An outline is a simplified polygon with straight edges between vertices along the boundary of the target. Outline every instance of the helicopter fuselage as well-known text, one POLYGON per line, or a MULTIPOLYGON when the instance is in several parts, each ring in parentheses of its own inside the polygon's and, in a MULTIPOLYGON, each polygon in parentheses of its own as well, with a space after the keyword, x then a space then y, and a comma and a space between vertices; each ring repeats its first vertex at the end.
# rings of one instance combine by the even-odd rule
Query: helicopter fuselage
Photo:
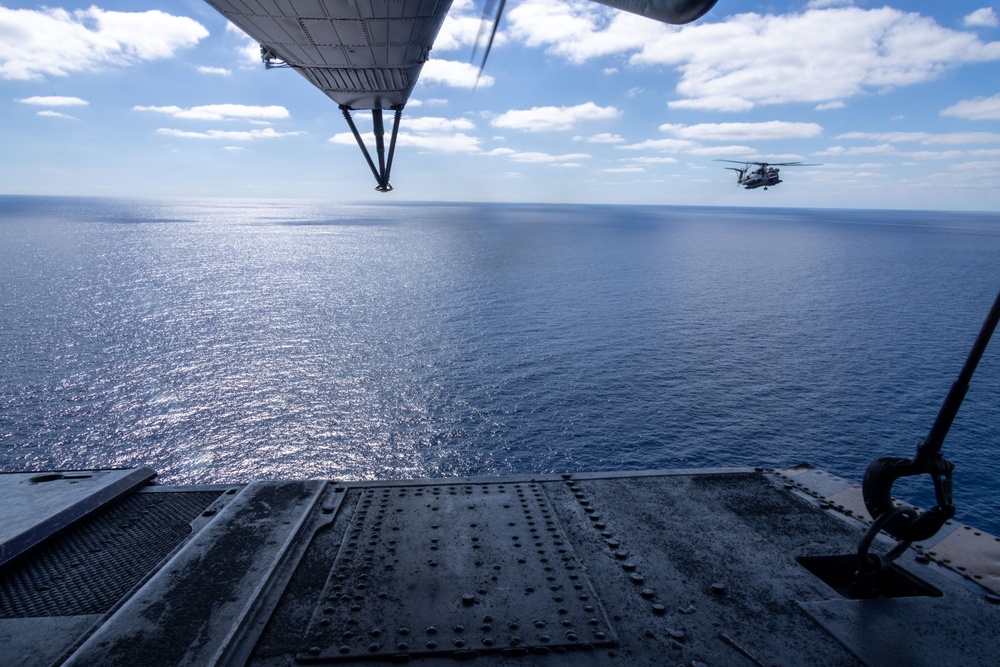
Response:
POLYGON ((779 176, 779 169, 772 167, 761 167, 757 169, 739 176, 739 184, 744 186, 745 189, 755 189, 761 187, 765 188, 776 185, 782 182, 779 176))

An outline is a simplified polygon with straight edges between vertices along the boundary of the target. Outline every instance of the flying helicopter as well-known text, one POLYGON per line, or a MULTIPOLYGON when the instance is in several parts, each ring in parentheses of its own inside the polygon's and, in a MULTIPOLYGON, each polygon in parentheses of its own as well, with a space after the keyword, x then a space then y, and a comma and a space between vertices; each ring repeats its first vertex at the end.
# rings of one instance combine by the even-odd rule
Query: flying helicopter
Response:
POLYGON ((717 161, 744 164, 743 168, 726 167, 726 169, 735 171, 737 175, 737 186, 743 185, 745 189, 755 189, 761 187, 765 190, 782 182, 779 176, 780 170, 776 167, 799 166, 821 166, 817 164, 808 164, 800 162, 770 163, 751 161, 738 162, 740 161, 718 159, 717 161), (755 165, 757 169, 751 169, 751 165, 755 165))
MULTIPOLYGON (((377 183, 376 190, 386 192, 393 190, 389 180, 402 112, 452 4, 452 0, 256 0, 204 0, 260 44, 264 68, 292 68, 337 103, 377 183), (353 119, 352 112, 371 109, 376 153, 374 160, 353 119), (384 110, 394 112, 387 152, 384 110)), ((706 14, 718 0, 591 0, 601 4, 670 24, 688 24, 706 14)), ((473 56, 482 53, 479 69, 481 74, 498 28, 506 0, 487 0, 473 56)))

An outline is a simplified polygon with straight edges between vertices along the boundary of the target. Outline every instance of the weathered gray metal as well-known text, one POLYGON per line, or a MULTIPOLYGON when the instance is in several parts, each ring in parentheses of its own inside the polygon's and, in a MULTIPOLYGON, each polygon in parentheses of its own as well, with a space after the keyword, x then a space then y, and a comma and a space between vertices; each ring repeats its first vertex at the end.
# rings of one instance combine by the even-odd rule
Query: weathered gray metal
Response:
MULTIPOLYGON (((806 466, 782 471, 740 470, 680 471, 395 482, 268 482, 214 491, 218 499, 192 523, 192 535, 117 602, 86 616, 27 617, 0 613, 3 664, 271 665, 392 663, 412 659, 423 665, 449 665, 462 658, 481 665, 888 665, 994 665, 1000 642, 993 630, 1000 619, 995 566, 1000 560, 998 539, 955 523, 936 543, 909 548, 896 562, 902 573, 928 586, 901 599, 847 599, 798 562, 800 558, 852 553, 868 522, 858 486, 806 466)), ((46 550, 73 535, 56 534, 16 565, 41 580, 53 556, 46 550)), ((35 595, 65 601, 79 592, 71 575, 41 585, 35 595)), ((153 487, 136 492, 153 500, 192 492, 192 488, 153 487)), ((86 519, 68 531, 74 535, 99 529, 86 519)), ((7 590, 9 569, 0 574, 0 593, 7 590)), ((875 547, 884 551, 893 543, 878 537, 875 547)))

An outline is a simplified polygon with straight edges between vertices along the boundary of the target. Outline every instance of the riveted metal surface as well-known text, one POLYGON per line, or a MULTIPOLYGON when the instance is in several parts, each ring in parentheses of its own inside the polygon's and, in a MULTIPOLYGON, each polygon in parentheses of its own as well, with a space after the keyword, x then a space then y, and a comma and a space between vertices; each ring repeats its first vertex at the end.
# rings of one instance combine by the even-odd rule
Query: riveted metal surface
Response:
POLYGON ((966 525, 962 525, 932 546, 926 548, 925 552, 930 559, 963 575, 996 593, 1000 593, 1000 538, 966 525))
POLYGON ((470 658, 483 653, 517 656, 614 645, 616 636, 595 593, 539 485, 532 483, 500 483, 364 489, 297 657, 301 660, 356 660, 362 657, 389 659, 428 656, 470 658))

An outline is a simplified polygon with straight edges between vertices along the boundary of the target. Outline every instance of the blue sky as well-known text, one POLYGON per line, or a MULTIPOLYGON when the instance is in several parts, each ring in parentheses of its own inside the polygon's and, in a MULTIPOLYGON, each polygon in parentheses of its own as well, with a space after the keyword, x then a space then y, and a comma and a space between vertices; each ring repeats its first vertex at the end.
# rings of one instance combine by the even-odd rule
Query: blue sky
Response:
POLYGON ((0 0, 0 141, 5 159, 0 167, 2 193, 134 196, 309 198, 348 202, 428 200, 1000 210, 1000 20, 994 3, 891 0, 890 4, 828 0, 764 3, 722 0, 704 19, 685 27, 666 26, 582 0, 509 0, 486 71, 477 89, 469 62, 482 4, 456 0, 403 118, 390 194, 380 194, 335 104, 293 71, 263 69, 255 47, 202 0, 23 3, 0 0), (783 169, 784 184, 766 191, 737 189, 733 175, 714 159, 822 162, 821 166, 783 169))

